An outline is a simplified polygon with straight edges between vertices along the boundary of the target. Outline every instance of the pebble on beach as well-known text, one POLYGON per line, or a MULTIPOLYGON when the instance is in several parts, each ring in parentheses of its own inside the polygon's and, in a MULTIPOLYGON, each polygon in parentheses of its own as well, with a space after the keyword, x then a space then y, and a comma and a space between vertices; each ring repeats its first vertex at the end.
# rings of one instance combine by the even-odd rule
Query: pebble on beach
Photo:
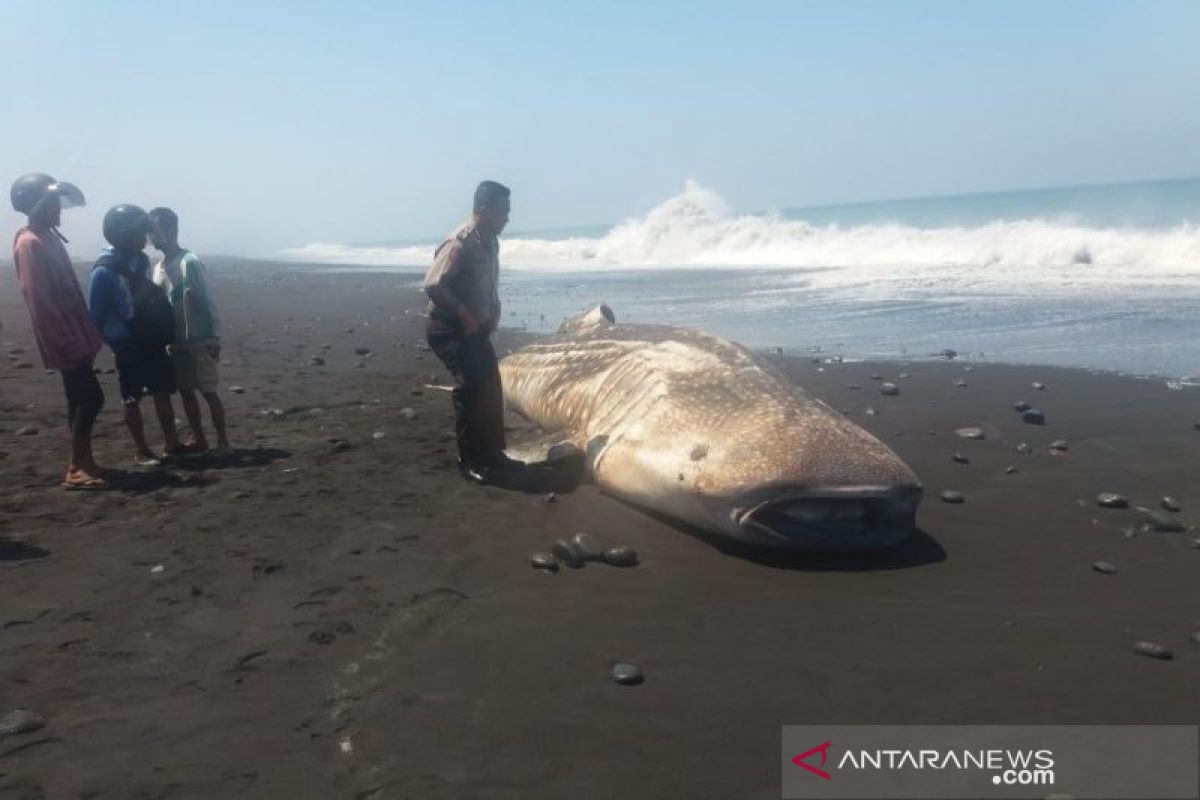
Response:
POLYGON ((1043 412, 1031 409, 1026 411, 1022 415, 1022 419, 1024 423, 1035 425, 1041 425, 1045 424, 1045 416, 1043 412))
POLYGON ((1069 450, 1069 444, 1064 440, 1056 440, 1050 443, 1049 448, 1053 451, 1064 452, 1069 450))
POLYGON ((1121 509, 1128 508, 1128 502, 1126 498, 1119 494, 1113 493, 1100 493, 1096 499, 1097 505, 1107 508, 1121 509))
POLYGON ((1027 402, 1023 401, 1019 401, 1013 404, 1013 409, 1018 412, 1024 412, 1031 409, 1033 407, 1027 402))
POLYGON ((958 437, 974 440, 982 440, 986 438, 985 432, 981 428, 975 427, 965 427, 956 430, 955 432, 958 437))
POLYGON ((637 552, 632 548, 625 546, 619 546, 607 550, 604 554, 604 560, 608 565, 616 567, 631 567, 636 566, 639 562, 637 552))
POLYGON ((1033 451, 1032 447, 1027 443, 1022 442, 1018 444, 1016 448, 1017 452, 1024 454, 1031 454, 1033 451))
POLYGON ((889 382, 885 382, 880 385, 880 394, 887 396, 895 396, 899 395, 899 388, 894 384, 889 382))
POLYGON ((946 490, 941 492, 939 496, 942 501, 953 504, 960 504, 965 501, 965 497, 961 492, 950 490, 946 490))
POLYGON ((612 678, 614 682, 623 685, 636 685, 644 682, 644 675, 641 669, 635 665, 627 663, 618 663, 613 667, 612 674, 612 678))
POLYGON ((1093 563, 1092 567, 1094 571, 1107 575, 1113 575, 1118 573, 1118 568, 1110 562, 1102 561, 1098 561, 1093 563))
POLYGON ((46 725, 46 720, 39 715, 31 711, 22 709, 16 709, 0 716, 0 737, 20 735, 38 730, 46 725))
POLYGON ((951 459, 957 463, 965 464, 969 464, 970 460, 967 456, 959 452, 955 452, 951 459))
POLYGON ((1044 391, 1046 387, 1044 383, 1038 382, 1034 382, 1030 385, 1036 390, 1040 391, 1044 391))
POLYGON ((579 532, 573 536, 571 542, 579 551, 584 559, 588 561, 600 561, 604 560, 605 550, 605 545, 601 542, 592 534, 585 532, 579 532))
POLYGON ((1166 496, 1161 499, 1160 504, 1162 508, 1168 511, 1175 512, 1181 511, 1181 507, 1177 500, 1171 496, 1166 496))
POLYGON ((33 426, 22 426, 14 431, 15 435, 20 436, 28 436, 37 435, 39 432, 38 428, 33 426))
POLYGON ((237 394, 241 394, 245 391, 244 387, 237 385, 228 386, 228 390, 232 393, 237 394))
POLYGON ((1160 660, 1172 660, 1175 656, 1170 650, 1163 646, 1149 641, 1139 641, 1134 643, 1133 648, 1133 652, 1137 654, 1160 660))
POLYGON ((556 541, 551 545, 550 550, 551 554, 561 563, 575 569, 583 568, 585 561, 583 555, 577 546, 572 543, 561 539, 556 541))
POLYGON ((1143 515, 1145 526, 1156 532, 1175 533, 1181 533, 1187 531, 1187 526, 1178 518, 1149 508, 1139 507, 1138 509, 1143 515))
POLYGON ((552 572, 557 572, 559 568, 558 560, 550 553, 540 552, 532 555, 530 559, 531 565, 536 569, 552 572))

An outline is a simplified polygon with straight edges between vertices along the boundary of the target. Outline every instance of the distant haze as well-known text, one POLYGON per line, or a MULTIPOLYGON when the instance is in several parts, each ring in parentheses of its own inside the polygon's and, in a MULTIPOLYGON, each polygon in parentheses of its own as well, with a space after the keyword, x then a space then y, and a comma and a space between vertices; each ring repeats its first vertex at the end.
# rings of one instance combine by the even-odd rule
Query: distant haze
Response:
MULTIPOLYGON (((46 171, 81 185, 90 207, 65 214, 64 227, 77 256, 95 253, 103 210, 119 202, 172 206, 180 213, 183 241, 205 252, 261 255, 313 243, 387 242, 435 238, 467 215, 472 188, 481 177, 505 181, 514 188, 514 231, 610 223, 647 213, 692 177, 718 191, 732 209, 750 211, 871 199, 1200 175, 1200 2, 925 2, 397 3, 69 2, 4 3, 0 42, 11 76, 0 104, 0 177, 5 187, 24 171, 46 171)), ((22 224, 10 209, 8 228, 22 224)))

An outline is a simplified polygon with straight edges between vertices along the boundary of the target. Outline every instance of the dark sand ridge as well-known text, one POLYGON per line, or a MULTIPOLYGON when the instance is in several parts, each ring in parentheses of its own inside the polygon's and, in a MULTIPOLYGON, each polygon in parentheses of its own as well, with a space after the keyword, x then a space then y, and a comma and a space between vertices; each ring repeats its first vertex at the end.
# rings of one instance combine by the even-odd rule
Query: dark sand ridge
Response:
MULTIPOLYGON (((405 276, 298 273, 276 265, 213 263, 226 332, 222 386, 241 385, 243 394, 224 393, 238 456, 231 465, 199 464, 143 475, 123 492, 71 494, 57 488, 66 445, 59 379, 41 370, 9 264, 0 271, 0 430, 0 569, 0 710, 28 707, 49 720, 41 731, 0 739, 0 797, 778 797, 780 724, 826 722, 1197 722, 1200 603, 1198 532, 1123 534, 1140 520, 1137 511, 1097 508, 1095 494, 1112 490, 1150 507, 1169 493, 1180 501, 1185 522, 1200 522, 1200 440, 1197 390, 1080 371, 956 363, 826 364, 782 359, 789 375, 882 438, 915 468, 927 487, 919 537, 898 552, 857 559, 736 556, 585 487, 548 504, 540 496, 467 485, 454 472, 449 397, 423 385, 446 381, 439 362, 421 347, 421 299, 405 276), (595 565, 545 576, 528 567, 529 554, 579 529, 638 549, 643 563, 632 570, 595 565), (644 667, 645 684, 620 688, 608 676, 618 659, 644 667), (1131 653, 1141 638, 1170 647, 1176 659, 1162 662, 1131 653), (1048 416, 1044 428, 1024 424, 1010 404, 1026 399, 1048 416), (899 397, 882 397, 872 373, 899 384, 899 397), (984 428, 982 442, 954 436, 963 425, 984 428), (961 506, 937 500, 943 488, 965 493, 961 506), (1116 564, 1116 576, 1093 571, 1097 559, 1116 564), (1054 439, 1067 439, 1069 451, 1050 455, 1054 439)), ((115 375, 102 375, 109 402, 98 424, 97 453, 114 466, 133 455, 117 404, 115 375)))

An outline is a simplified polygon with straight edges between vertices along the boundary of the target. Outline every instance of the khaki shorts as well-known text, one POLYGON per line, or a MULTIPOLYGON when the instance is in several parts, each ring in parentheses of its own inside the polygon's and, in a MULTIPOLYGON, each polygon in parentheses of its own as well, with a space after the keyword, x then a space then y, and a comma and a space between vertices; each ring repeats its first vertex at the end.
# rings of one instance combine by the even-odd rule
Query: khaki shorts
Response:
POLYGON ((182 390, 197 390, 203 393, 218 391, 218 362, 210 353, 206 342, 190 342, 186 347, 178 348, 173 355, 177 387, 182 390))

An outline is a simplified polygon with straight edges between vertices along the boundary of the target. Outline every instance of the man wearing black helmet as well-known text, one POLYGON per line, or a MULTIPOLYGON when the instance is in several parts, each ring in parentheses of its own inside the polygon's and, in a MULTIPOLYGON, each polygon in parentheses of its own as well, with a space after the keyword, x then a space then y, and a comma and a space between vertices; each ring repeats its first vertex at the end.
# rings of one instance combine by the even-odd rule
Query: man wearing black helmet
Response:
POLYGON ((68 407, 68 417, 71 433, 71 455, 63 485, 71 489, 101 488, 106 485, 93 455, 91 439, 93 424, 103 404, 103 393, 93 371, 93 361, 101 346, 101 338, 90 318, 68 254, 63 245, 65 238, 58 230, 62 208, 84 205, 84 197, 75 185, 56 181, 48 175, 34 173, 23 176, 12 185, 10 195, 13 209, 28 216, 28 225, 17 232, 13 249, 17 278, 29 311, 34 336, 45 367, 61 371, 68 407))
POLYGON ((150 280, 148 259, 144 251, 152 224, 145 210, 133 205, 123 204, 108 210, 103 222, 103 233, 110 246, 106 248, 92 270, 89 289, 89 305, 92 318, 115 357, 126 423, 137 449, 135 462, 144 466, 157 466, 161 459, 148 447, 139 402, 145 394, 151 394, 166 443, 165 455, 180 455, 186 453, 178 438, 170 395, 176 389, 168 347, 174 342, 174 316, 164 292, 150 280))
POLYGON ((485 482, 493 470, 510 470, 524 465, 506 456, 501 377, 490 337, 497 327, 500 319, 498 237, 508 222, 510 210, 510 189, 494 181, 482 181, 475 191, 472 216, 436 249, 433 265, 425 277, 424 288, 431 301, 426 335, 431 348, 451 372, 456 384, 453 393, 460 470, 470 481, 485 482))

